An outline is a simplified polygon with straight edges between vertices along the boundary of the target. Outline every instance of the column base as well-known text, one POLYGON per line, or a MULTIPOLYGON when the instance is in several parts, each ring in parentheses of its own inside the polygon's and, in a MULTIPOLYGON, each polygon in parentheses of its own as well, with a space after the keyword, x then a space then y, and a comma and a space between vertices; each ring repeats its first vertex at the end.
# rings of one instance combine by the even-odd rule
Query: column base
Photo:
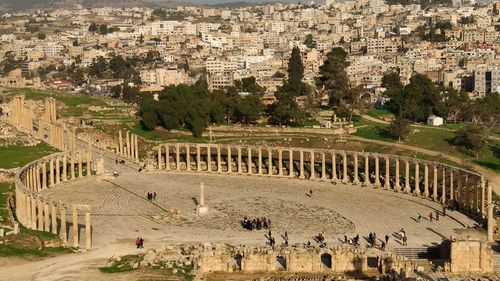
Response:
POLYGON ((208 212, 209 211, 209 207, 205 205, 198 205, 196 208, 196 214, 200 216, 206 215, 208 212))
POLYGON ((361 182, 357 179, 356 178, 353 182, 352 181, 353 185, 357 185, 361 182))

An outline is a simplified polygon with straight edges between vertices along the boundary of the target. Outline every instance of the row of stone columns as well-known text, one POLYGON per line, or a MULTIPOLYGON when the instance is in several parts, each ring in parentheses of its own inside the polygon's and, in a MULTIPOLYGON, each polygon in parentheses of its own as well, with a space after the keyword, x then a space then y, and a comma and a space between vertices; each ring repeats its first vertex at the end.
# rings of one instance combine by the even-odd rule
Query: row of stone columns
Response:
POLYGON ((119 132, 117 149, 116 149, 118 154, 125 157, 138 161, 139 160, 138 145, 138 139, 137 135, 133 134, 132 134, 128 131, 126 131, 125 139, 123 139, 122 131, 120 130, 119 132))
POLYGON ((78 151, 71 154, 67 153, 51 156, 36 162, 24 169, 21 175, 21 180, 28 189, 32 191, 40 191, 65 181, 91 175, 92 159, 92 154, 87 151, 78 151))
POLYGON ((45 101, 44 105, 45 109, 43 117, 43 119, 49 122, 55 122, 57 119, 57 109, 56 102, 54 98, 46 98, 45 101))
POLYGON ((11 107, 10 118, 13 123, 26 130, 33 131, 33 122, 35 115, 33 109, 27 108, 24 104, 24 96, 20 95, 14 97, 11 103, 11 107))
POLYGON ((427 161, 374 153, 338 151, 332 150, 316 150, 296 148, 279 148, 240 146, 209 144, 186 144, 177 143, 159 145, 157 149, 157 168, 167 170, 249 174, 291 177, 296 177, 300 179, 321 180, 356 184, 361 183, 365 186, 403 192, 423 197, 445 204, 452 202, 459 202, 460 206, 471 215, 480 218, 486 218, 486 202, 485 198, 486 191, 484 181, 480 176, 460 169, 427 161), (360 161, 364 161, 364 166, 360 165, 360 161))
POLYGON ((92 245, 92 238, 90 214, 90 205, 72 205, 72 215, 71 234, 68 233, 67 208, 61 204, 56 203, 44 200, 32 193, 24 192, 21 186, 16 186, 16 214, 18 221, 28 229, 50 232, 59 236, 65 245, 70 245, 76 248, 80 247, 79 230, 80 226, 79 219, 79 210, 84 210, 85 222, 84 226, 86 239, 85 244, 85 249, 91 249, 92 245), (70 237, 73 239, 71 245, 68 241, 70 237))
POLYGON ((64 129, 61 124, 58 124, 50 123, 49 142, 50 145, 60 150, 64 150, 65 148, 65 138, 64 129))

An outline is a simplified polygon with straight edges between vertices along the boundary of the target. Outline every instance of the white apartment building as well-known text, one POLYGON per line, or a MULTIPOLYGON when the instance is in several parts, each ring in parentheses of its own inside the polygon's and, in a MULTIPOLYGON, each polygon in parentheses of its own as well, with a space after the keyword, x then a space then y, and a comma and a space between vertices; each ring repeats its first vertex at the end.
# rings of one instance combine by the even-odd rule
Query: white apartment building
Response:
POLYGON ((479 97, 483 97, 487 93, 491 92, 495 92, 500 94, 500 66, 486 65, 479 65, 474 71, 474 90, 479 97))

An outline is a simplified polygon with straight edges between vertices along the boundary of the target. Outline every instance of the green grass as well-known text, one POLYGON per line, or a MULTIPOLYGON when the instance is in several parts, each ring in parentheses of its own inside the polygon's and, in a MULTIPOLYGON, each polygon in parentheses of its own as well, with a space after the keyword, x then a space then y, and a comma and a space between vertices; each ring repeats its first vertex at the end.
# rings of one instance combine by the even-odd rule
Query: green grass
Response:
POLYGON ((15 188, 14 184, 10 183, 0 183, 0 224, 6 224, 6 223, 9 219, 8 211, 7 208, 6 203, 9 196, 14 192, 15 188))
POLYGON ((382 124, 366 120, 362 121, 364 122, 358 121, 354 121, 357 127, 358 126, 362 126, 364 127, 359 127, 356 132, 352 134, 352 135, 369 139, 390 142, 395 142, 395 140, 391 137, 386 134, 384 130, 387 128, 387 125, 382 124))
POLYGON ((120 261, 116 260, 110 265, 112 266, 104 267, 100 267, 99 270, 104 273, 113 273, 126 272, 135 270, 132 266, 134 262, 140 261, 141 258, 137 255, 128 255, 121 257, 120 261))
POLYGON ((79 105, 88 105, 105 106, 106 103, 96 98, 91 96, 81 95, 72 95, 35 89, 16 89, 13 94, 24 94, 26 99, 37 100, 41 100, 47 97, 52 97, 70 107, 75 107, 79 105))
POLYGON ((391 112, 387 110, 383 109, 379 109, 371 108, 366 111, 365 114, 369 116, 377 119, 386 120, 394 117, 394 114, 391 112))
POLYGON ((0 168, 7 169, 24 166, 28 163, 45 156, 53 153, 58 151, 43 142, 33 147, 18 146, 0 147, 0 168))
POLYGON ((18 247, 11 245, 0 245, 0 256, 5 257, 25 257, 29 256, 40 257, 44 257, 56 254, 61 254, 74 252, 71 248, 57 247, 48 247, 41 249, 30 247, 18 247))

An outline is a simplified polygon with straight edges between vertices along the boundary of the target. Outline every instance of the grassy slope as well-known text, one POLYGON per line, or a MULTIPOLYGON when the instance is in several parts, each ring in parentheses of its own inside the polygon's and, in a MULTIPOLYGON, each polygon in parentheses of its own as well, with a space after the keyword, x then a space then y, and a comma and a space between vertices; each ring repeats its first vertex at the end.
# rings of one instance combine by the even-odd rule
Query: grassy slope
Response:
POLYGON ((4 147, 0 147, 0 168, 8 169, 23 166, 28 163, 35 160, 47 155, 51 154, 57 151, 48 145, 44 143, 39 144, 31 147, 15 146, 4 147))
MULTIPOLYGON (((453 131, 440 128, 434 128, 430 127, 426 128, 420 127, 413 127, 413 133, 407 137, 403 144, 405 144, 447 154, 461 157, 472 161, 495 172, 500 172, 500 159, 498 156, 498 152, 500 149, 500 142, 496 141, 489 144, 480 154, 479 159, 474 158, 461 148, 453 146, 449 141, 455 136, 453 131)), ((386 134, 384 131, 387 125, 364 120, 360 120, 355 124, 358 126, 362 126, 353 135, 369 139, 391 142, 395 142, 395 140, 386 134)))

